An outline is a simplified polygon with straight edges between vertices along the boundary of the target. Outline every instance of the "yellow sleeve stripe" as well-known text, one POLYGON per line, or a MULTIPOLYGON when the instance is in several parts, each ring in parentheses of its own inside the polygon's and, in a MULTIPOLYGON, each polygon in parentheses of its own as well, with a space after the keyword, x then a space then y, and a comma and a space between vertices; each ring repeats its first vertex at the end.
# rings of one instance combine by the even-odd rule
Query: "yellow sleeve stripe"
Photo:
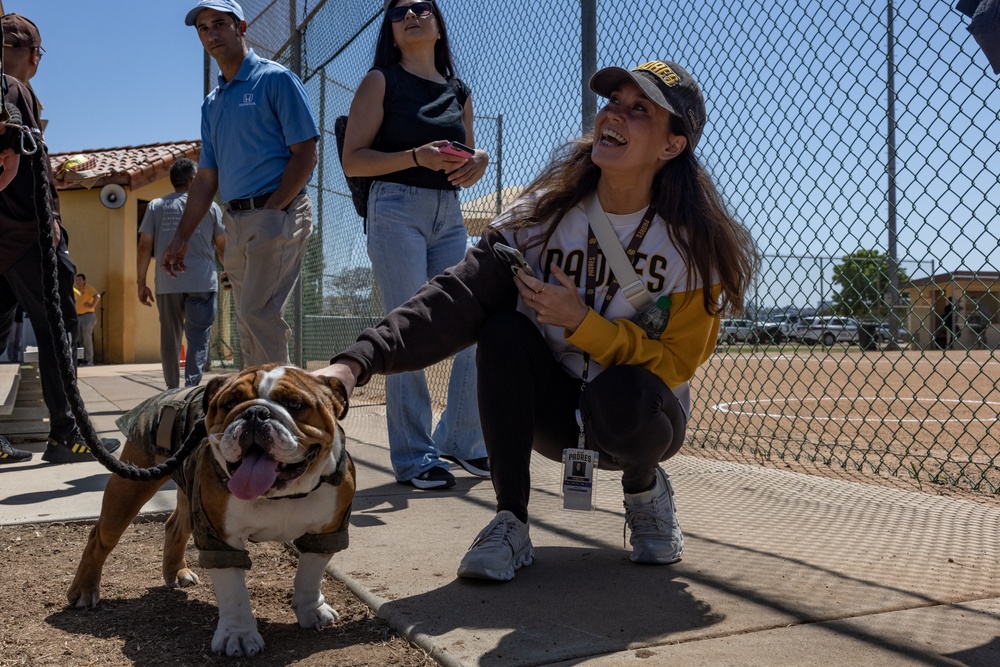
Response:
MULTIPOLYGON (((668 387, 674 388, 690 380, 698 367, 708 359, 714 350, 720 325, 720 317, 708 314, 703 307, 701 289, 670 294, 672 304, 668 324, 659 340, 650 340, 638 326, 626 319, 606 320, 592 309, 574 334, 567 337, 568 342, 590 354, 593 360, 605 367, 626 364, 637 365, 651 371, 663 380, 668 387)), ((712 289, 713 299, 717 300, 721 291, 721 285, 714 285, 712 289)))

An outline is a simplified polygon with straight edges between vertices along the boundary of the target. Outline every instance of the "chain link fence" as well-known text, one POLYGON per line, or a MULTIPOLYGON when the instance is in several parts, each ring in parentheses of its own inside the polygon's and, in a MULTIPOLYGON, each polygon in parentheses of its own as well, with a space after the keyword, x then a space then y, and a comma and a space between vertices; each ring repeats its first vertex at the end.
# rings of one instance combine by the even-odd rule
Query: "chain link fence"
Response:
MULTIPOLYGON (((541 171, 553 149, 588 128, 599 100, 583 91, 590 72, 606 65, 634 66, 651 59, 675 59, 695 75, 705 92, 709 121, 698 152, 737 215, 751 230, 765 259, 745 313, 726 314, 754 321, 752 334, 720 348, 693 380, 696 398, 689 441, 692 448, 740 453, 760 461, 807 461, 881 477, 906 478, 994 494, 1000 490, 998 455, 1000 288, 997 203, 1000 199, 1000 89, 966 27, 968 19, 942 0, 875 3, 744 0, 740 2, 545 0, 506 7, 482 0, 438 0, 451 36, 458 73, 474 91, 476 144, 490 153, 491 166, 480 182, 460 194, 472 238, 541 171)), ((321 127, 320 162, 310 189, 315 208, 315 229, 303 274, 301 298, 287 311, 298 341, 293 359, 305 367, 323 364, 381 316, 380 298, 372 282, 361 221, 354 212, 335 149, 334 119, 348 111, 354 90, 372 63, 382 0, 245 0, 251 47, 300 73, 321 127)), ((447 364, 427 372, 439 402, 446 395, 447 364)), ((219 355, 236 348, 234 327, 220 326, 219 355)))

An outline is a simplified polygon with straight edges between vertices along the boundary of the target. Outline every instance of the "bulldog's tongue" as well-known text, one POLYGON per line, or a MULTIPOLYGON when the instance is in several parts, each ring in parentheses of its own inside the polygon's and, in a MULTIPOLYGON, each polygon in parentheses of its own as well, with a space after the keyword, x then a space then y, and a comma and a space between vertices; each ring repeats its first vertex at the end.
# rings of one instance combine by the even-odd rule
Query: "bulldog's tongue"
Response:
POLYGON ((265 455, 261 450, 254 448, 245 455, 242 462, 228 482, 228 488, 238 498, 245 500, 251 500, 258 497, 271 488, 277 478, 277 462, 265 455))

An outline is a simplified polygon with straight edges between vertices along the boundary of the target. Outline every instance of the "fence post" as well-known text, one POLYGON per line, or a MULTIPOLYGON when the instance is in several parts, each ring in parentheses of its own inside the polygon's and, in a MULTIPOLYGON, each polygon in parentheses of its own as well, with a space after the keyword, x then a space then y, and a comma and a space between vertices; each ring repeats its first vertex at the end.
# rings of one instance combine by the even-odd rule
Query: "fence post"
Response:
POLYGON ((499 216, 502 211, 502 190, 503 174, 502 170, 503 166, 503 135, 502 131, 503 113, 497 113, 497 151, 496 198, 496 216, 499 216))
MULTIPOLYGON (((295 322, 293 340, 294 353, 291 358, 297 366, 304 367, 303 350, 303 297, 302 266, 294 290, 295 322)), ((302 50, 302 29, 294 28, 291 60, 292 70, 301 80, 302 76, 302 64, 301 60, 302 50)), ((295 2, 290 6, 292 25, 295 25, 295 2)), ((314 217, 318 213, 314 210, 314 217)))
POLYGON ((897 310, 900 301, 897 250, 897 217, 895 116, 894 55, 894 16, 892 0, 887 0, 887 175, 888 179, 887 190, 888 217, 887 222, 887 251, 888 258, 887 313, 891 336, 886 349, 893 350, 899 349, 895 334, 898 330, 900 320, 897 310))
POLYGON ((597 49, 596 44, 597 23, 596 12, 596 0, 581 0, 581 73, 582 77, 581 98, 581 133, 585 134, 593 130, 595 121, 596 103, 596 95, 590 90, 589 83, 596 70, 597 49))

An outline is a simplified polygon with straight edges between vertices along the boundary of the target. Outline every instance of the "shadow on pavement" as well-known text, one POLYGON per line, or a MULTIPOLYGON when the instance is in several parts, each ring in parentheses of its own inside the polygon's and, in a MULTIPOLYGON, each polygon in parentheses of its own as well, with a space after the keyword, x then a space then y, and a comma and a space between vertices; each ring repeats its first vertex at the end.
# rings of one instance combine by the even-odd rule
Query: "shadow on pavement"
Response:
MULTIPOLYGON (((30 505, 56 499, 65 498, 85 493, 102 493, 110 476, 110 473, 101 473, 62 482, 68 488, 48 489, 24 493, 0 498, 0 505, 8 505, 13 506, 30 505)), ((176 486, 173 481, 168 481, 160 490, 174 490, 176 486)), ((22 467, 17 470, 24 471, 34 468, 22 467)), ((50 466, 51 464, 42 463, 39 467, 50 466)), ((100 502, 96 506, 100 508, 100 502)))
POLYGON ((534 564, 517 571, 515 584, 458 579, 427 593, 386 602, 379 609, 379 615, 390 620, 392 624, 418 633, 431 626, 435 635, 446 635, 455 630, 475 635, 478 629, 503 633, 494 647, 479 656, 479 666, 523 664, 524 656, 532 656, 530 664, 541 664, 593 655, 595 646, 600 646, 600 652, 620 650, 717 624, 725 618, 703 601, 693 597, 687 584, 677 580, 678 575, 669 567, 647 567, 628 564, 626 552, 580 547, 537 547, 534 564))

